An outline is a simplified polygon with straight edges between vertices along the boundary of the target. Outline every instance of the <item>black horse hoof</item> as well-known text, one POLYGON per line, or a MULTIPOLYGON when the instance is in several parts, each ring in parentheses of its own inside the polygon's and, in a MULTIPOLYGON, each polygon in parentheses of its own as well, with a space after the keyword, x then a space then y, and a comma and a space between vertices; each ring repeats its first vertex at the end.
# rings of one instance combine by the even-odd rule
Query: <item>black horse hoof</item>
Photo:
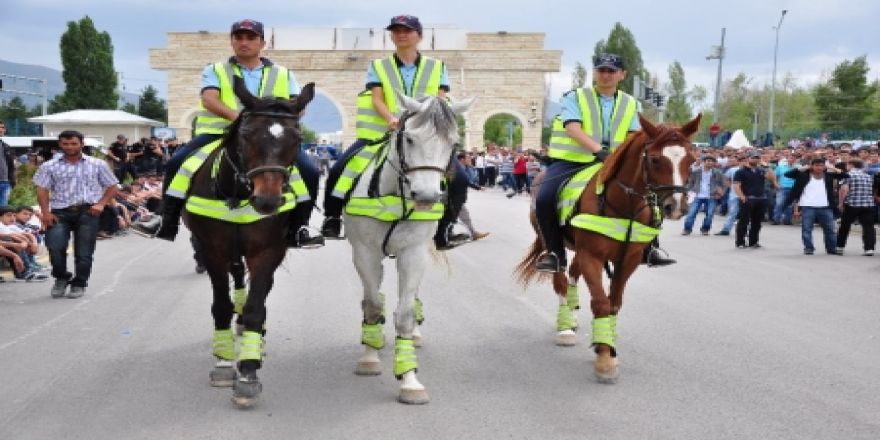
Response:
POLYGON ((240 377, 235 380, 233 387, 233 394, 232 401, 237 408, 242 409, 250 408, 255 405, 262 390, 262 385, 254 373, 248 375, 248 377, 240 377))

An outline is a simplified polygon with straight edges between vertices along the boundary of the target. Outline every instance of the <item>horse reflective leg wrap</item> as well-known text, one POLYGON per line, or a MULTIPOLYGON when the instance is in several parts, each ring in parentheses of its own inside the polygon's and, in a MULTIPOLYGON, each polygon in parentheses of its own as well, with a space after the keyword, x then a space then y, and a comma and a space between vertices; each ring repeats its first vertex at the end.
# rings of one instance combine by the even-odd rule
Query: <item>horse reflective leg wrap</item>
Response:
POLYGON ((395 377, 402 382, 398 399, 400 402, 408 404, 423 404, 428 403, 429 399, 426 391, 424 387, 416 378, 416 373, 418 369, 417 357, 412 339, 407 339, 398 337, 395 342, 394 371, 395 377))
POLYGON ((238 359, 241 374, 234 383, 233 390, 233 403, 240 408, 246 408, 251 406, 256 403, 256 400, 262 390, 262 385, 257 377, 256 372, 262 359, 262 349, 263 341, 261 333, 250 331, 244 331, 240 343, 238 359))
POLYGON ((213 354, 217 358, 217 362, 210 374, 210 385, 217 387, 228 387, 232 386, 237 375, 233 366, 233 362, 235 358, 234 336, 231 329, 215 329, 213 339, 213 354))
POLYGON ((379 323, 373 324, 362 323, 362 334, 361 343, 380 351, 385 346, 384 329, 384 318, 379 323))
POLYGON ((413 330, 412 336, 414 345, 417 349, 423 346, 423 339, 419 327, 425 320, 422 301, 418 298, 416 298, 414 304, 414 314, 416 325, 413 330))
POLYGON ((605 317, 594 318, 592 322, 592 331, 593 329, 592 343, 596 350, 597 356, 594 366, 594 373, 597 379, 601 383, 611 384, 616 382, 619 376, 615 349, 617 335, 616 331, 617 319, 617 315, 610 315, 605 317), (603 350, 600 345, 606 346, 608 350, 603 350))
POLYGON ((577 345, 577 340, 575 332, 578 327, 575 311, 580 308, 579 301, 579 297, 576 284, 568 284, 565 297, 559 297, 559 303, 557 314, 557 328, 556 345, 565 347, 577 345))
POLYGON ((380 292, 378 295, 380 303, 382 304, 382 313, 377 322, 373 324, 368 324, 365 320, 362 324, 362 331, 361 342, 365 347, 365 354, 358 360, 355 371, 356 375, 362 375, 369 376, 381 374, 381 362, 378 356, 378 351, 385 347, 384 325, 385 321, 384 312, 385 296, 380 292))
POLYGON ((236 315, 242 315, 244 306, 247 298, 247 290, 246 286, 241 288, 235 288, 233 292, 233 297, 234 311, 236 315))

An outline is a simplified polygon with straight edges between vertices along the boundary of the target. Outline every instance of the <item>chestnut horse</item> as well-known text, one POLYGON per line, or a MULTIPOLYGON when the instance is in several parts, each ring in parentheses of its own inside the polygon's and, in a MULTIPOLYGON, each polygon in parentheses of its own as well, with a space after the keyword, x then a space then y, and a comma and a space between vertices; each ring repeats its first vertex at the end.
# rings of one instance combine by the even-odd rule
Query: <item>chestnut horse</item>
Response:
MULTIPOLYGON (((660 221, 659 214, 661 208, 670 218, 680 218, 686 210, 684 193, 691 166, 695 161, 695 148, 688 139, 699 129, 700 115, 680 128, 662 125, 656 126, 640 115, 642 130, 632 135, 607 158, 601 170, 588 184, 580 197, 575 213, 636 221, 649 226, 660 221), (597 192, 599 184, 605 190, 597 192)), ((593 368, 598 381, 612 384, 619 377, 615 344, 617 316, 621 309, 625 285, 642 261, 643 252, 650 243, 615 239, 599 233, 569 226, 566 229, 566 245, 576 253, 569 267, 568 280, 563 273, 552 274, 553 288, 560 298, 557 345, 574 345, 577 325, 573 310, 579 308, 577 293, 577 280, 583 274, 591 296, 591 308, 594 316, 592 341, 597 357, 593 368), (603 280, 603 267, 610 276, 610 295, 606 291, 603 280)), ((515 273, 521 285, 527 285, 541 275, 536 271, 535 264, 545 247, 539 234, 528 253, 516 268, 515 273)))

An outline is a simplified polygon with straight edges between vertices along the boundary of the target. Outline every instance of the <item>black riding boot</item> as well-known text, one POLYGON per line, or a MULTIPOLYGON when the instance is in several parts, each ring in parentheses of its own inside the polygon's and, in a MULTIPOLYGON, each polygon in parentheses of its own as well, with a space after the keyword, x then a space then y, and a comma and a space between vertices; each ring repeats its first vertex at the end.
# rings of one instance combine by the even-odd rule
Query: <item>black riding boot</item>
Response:
POLYGON ((675 259, 668 258, 668 254, 661 250, 659 246, 659 242, 655 239, 646 248, 643 255, 643 264, 647 264, 650 267, 659 267, 677 263, 675 259))
POLYGON ((312 236, 308 227, 308 220, 310 216, 313 202, 308 201, 299 203, 293 210, 290 215, 290 222, 286 239, 288 247, 295 248, 309 249, 322 247, 325 243, 324 237, 321 235, 312 236))
POLYGON ((555 252, 546 252, 540 256, 535 266, 538 272, 546 272, 551 273, 564 272, 566 263, 565 261, 559 258, 555 252))
POLYGON ((177 198, 165 195, 159 208, 155 214, 148 221, 132 225, 133 229, 140 234, 170 241, 174 241, 179 229, 179 223, 181 214, 185 201, 177 198))

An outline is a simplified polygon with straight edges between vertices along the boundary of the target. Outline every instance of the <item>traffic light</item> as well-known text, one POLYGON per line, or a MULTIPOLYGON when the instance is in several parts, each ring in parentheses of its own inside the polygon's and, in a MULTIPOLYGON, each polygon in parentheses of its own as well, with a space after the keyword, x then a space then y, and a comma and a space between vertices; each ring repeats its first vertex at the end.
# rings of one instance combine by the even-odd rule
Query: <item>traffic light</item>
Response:
POLYGON ((664 96, 658 93, 655 95, 654 104, 658 107, 663 107, 664 101, 664 96))
POLYGON ((649 101, 653 99, 654 93, 654 92, 653 88, 645 86, 644 91, 644 99, 649 101))

